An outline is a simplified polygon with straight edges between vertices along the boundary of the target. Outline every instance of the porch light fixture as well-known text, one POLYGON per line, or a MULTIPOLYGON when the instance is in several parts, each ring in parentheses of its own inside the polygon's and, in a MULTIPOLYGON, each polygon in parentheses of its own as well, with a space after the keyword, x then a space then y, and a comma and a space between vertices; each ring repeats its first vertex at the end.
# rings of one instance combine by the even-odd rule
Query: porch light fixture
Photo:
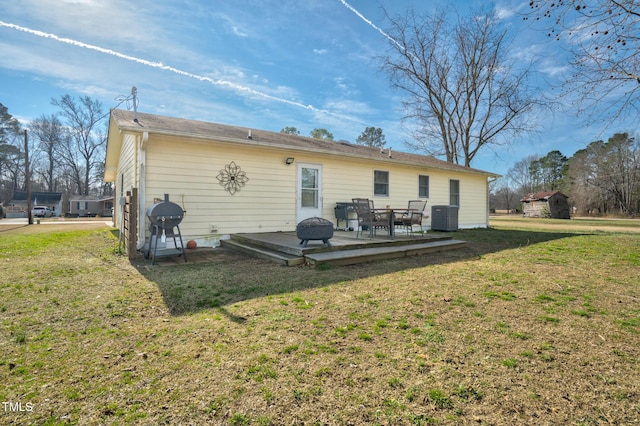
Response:
POLYGON ((293 164, 295 159, 292 157, 287 157, 285 161, 286 165, 290 165, 293 164))

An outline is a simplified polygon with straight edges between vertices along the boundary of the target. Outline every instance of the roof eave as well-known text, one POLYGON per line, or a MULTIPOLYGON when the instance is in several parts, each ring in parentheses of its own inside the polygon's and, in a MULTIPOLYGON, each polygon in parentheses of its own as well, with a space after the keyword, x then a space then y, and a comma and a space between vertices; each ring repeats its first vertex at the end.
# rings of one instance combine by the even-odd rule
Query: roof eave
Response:
POLYGON ((105 156, 104 182, 116 182, 117 169, 122 142, 121 132, 118 129, 122 127, 113 116, 111 116, 107 136, 107 144, 105 156))
MULTIPOLYGON (((212 135, 213 136, 196 135, 186 132, 158 129, 144 128, 133 126, 121 126, 122 133, 133 133, 140 134, 144 132, 166 136, 186 138, 227 143, 236 145, 239 144, 286 150, 294 152, 301 152, 331 155, 384 163, 388 163, 406 165, 410 165, 435 169, 465 173, 480 174, 486 175, 488 177, 497 178, 501 175, 477 169, 459 167, 449 167, 436 164, 427 164, 415 161, 404 161, 396 159, 392 157, 379 158, 351 153, 337 152, 330 150, 280 144, 274 142, 262 143, 258 140, 254 139, 243 139, 212 135)), ((105 176, 107 175, 107 171, 105 171, 105 176)))
MULTIPOLYGON (((405 159, 399 160, 392 157, 383 157, 379 158, 347 152, 339 152, 328 149, 323 149, 287 144, 281 144, 272 141, 262 142, 254 135, 254 139, 197 134, 184 131, 170 130, 163 128, 145 127, 139 122, 135 122, 112 116, 119 134, 128 133, 141 134, 145 132, 167 136, 193 139, 197 140, 222 142, 236 145, 238 144, 263 147, 298 152, 303 152, 344 157, 369 161, 374 161, 384 164, 393 164, 408 165, 452 172, 467 173, 486 176, 488 178, 500 178, 499 174, 443 162, 437 162, 433 164, 405 159)), ((112 183, 116 179, 117 157, 114 161, 107 161, 105 165, 105 180, 112 183), (114 180, 107 180, 108 177, 114 180)), ((121 136, 117 142, 118 147, 114 147, 111 153, 119 152, 119 146, 122 142, 121 136)), ((107 159, 110 160, 108 145, 107 159)))

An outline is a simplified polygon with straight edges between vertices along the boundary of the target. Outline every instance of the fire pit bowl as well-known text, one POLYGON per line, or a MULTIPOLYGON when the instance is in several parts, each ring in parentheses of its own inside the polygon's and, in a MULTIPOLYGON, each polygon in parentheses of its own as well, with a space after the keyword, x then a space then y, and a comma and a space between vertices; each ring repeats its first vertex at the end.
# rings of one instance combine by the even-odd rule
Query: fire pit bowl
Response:
POLYGON ((301 240, 300 243, 303 247, 307 246, 309 240, 322 240, 328 247, 332 247, 329 241, 333 236, 333 223, 326 219, 318 217, 313 217, 301 221, 297 224, 296 231, 297 238, 301 240))

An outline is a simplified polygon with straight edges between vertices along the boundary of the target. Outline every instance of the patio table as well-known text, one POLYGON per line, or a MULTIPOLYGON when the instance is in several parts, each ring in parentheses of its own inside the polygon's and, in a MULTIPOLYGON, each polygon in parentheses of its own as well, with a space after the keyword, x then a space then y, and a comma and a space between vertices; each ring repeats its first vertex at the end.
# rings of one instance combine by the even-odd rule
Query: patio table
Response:
POLYGON ((388 234, 389 238, 393 239, 395 235, 395 226, 394 221, 395 217, 395 213, 401 213, 403 214, 411 211, 415 211, 415 209, 409 209, 406 207, 396 208, 388 206, 385 208, 379 208, 371 210, 374 212, 383 212, 388 215, 389 224, 389 229, 388 234))

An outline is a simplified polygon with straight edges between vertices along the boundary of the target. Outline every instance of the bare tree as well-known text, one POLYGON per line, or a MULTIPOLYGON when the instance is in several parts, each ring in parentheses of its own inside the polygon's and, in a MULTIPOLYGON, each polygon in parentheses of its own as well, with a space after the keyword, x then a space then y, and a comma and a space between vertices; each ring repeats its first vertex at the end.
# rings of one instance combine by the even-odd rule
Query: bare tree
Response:
POLYGON ((616 209, 630 215, 637 215, 640 202, 640 143, 625 133, 618 133, 611 137, 604 146, 607 154, 600 159, 598 166, 600 176, 599 180, 603 187, 613 197, 616 209))
POLYGON ((30 127, 31 133, 39 142, 39 151, 44 154, 44 167, 37 172, 43 177, 45 182, 47 191, 52 192, 56 191, 55 172, 58 165, 56 153, 62 149, 62 146, 68 134, 57 116, 53 115, 47 116, 43 115, 31 123, 30 127))
POLYGON ((495 191, 495 198, 498 206, 502 207, 509 213, 515 210, 518 202, 520 198, 516 192, 506 183, 495 191))
POLYGON ((104 116, 101 103, 86 96, 80 97, 78 103, 70 95, 65 95, 58 99, 52 99, 52 104, 61 108, 60 115, 65 119, 70 135, 65 144, 61 144, 59 154, 67 165, 72 171, 80 195, 88 195, 94 175, 93 171, 97 163, 103 159, 103 153, 106 141, 103 133, 99 132, 97 126, 104 116))
POLYGON ((574 69, 567 82, 568 93, 579 90, 581 109, 601 116, 608 110, 614 117, 628 113, 639 114, 640 88, 640 5, 638 0, 592 0, 588 2, 580 0, 532 0, 530 3, 531 11, 523 18, 543 27, 549 37, 564 44, 573 56, 570 62, 574 69))
POLYGON ((531 193, 535 191, 535 179, 532 173, 532 165, 540 158, 536 155, 531 155, 517 162, 516 162, 512 168, 507 171, 507 178, 513 182, 515 191, 519 192, 521 196, 531 193))
POLYGON ((584 214, 591 214, 597 211, 602 212, 602 192, 595 187, 593 182, 596 178, 596 170, 594 166, 596 160, 600 153, 602 142, 592 143, 586 148, 578 151, 569 159, 568 176, 570 184, 570 191, 572 204, 576 207, 578 211, 584 214))
POLYGON ((475 14, 465 18, 459 17, 452 25, 447 10, 441 10, 430 16, 418 16, 411 10, 405 16, 394 18, 389 17, 392 54, 381 58, 383 70, 388 74, 391 84, 407 95, 404 104, 407 120, 415 121, 419 129, 412 147, 445 158, 449 162, 470 166, 475 155, 486 146, 505 144, 521 133, 530 130, 533 124, 531 118, 527 116, 539 104, 527 87, 530 66, 521 67, 507 57, 508 44, 505 30, 500 28, 496 19, 489 13, 475 14))

